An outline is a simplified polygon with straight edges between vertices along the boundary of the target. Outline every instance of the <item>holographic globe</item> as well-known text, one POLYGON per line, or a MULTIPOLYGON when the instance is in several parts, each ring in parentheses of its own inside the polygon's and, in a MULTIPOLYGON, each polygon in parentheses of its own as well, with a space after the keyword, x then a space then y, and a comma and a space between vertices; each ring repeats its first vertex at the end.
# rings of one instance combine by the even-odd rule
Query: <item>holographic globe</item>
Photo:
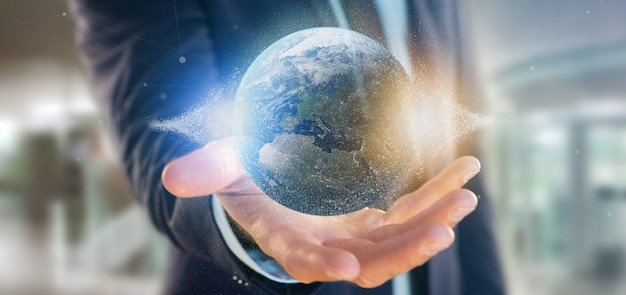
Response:
POLYGON ((404 140, 405 130, 397 117, 408 99, 409 78, 402 66, 387 49, 372 39, 356 32, 337 28, 313 28, 296 32, 277 41, 261 53, 248 68, 237 90, 234 108, 237 119, 235 126, 238 150, 244 167, 258 187, 271 198, 288 208, 312 215, 335 215, 348 213, 370 206, 390 193, 407 175, 410 165, 411 149, 404 140))

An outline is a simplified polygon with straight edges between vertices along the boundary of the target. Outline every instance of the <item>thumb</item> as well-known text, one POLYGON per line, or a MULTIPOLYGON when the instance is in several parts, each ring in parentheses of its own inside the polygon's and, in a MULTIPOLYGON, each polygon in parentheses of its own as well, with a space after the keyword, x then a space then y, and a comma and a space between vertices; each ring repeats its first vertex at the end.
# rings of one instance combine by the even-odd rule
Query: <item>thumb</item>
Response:
POLYGON ((204 196, 218 192, 223 189, 236 180, 245 172, 238 157, 233 138, 225 138, 211 143, 204 147, 169 163, 164 169, 162 175, 162 181, 165 188, 174 195, 180 197, 191 197, 204 196))

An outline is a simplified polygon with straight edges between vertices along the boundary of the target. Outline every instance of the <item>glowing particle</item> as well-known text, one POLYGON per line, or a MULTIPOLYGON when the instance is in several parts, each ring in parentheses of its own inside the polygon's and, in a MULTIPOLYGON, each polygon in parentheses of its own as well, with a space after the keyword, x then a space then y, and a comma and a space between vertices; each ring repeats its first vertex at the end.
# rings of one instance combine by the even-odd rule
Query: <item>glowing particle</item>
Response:
POLYGON ((590 14, 590 11, 588 10, 586 10, 586 14, 590 14))
POLYGON ((143 86, 146 87, 147 85, 147 83, 143 83, 143 86))
MULTIPOLYGON (((371 107, 381 107, 384 112, 377 112, 375 117, 384 118, 383 122, 390 126, 381 129, 376 135, 367 137, 368 159, 361 154, 363 142, 358 141, 355 150, 350 142, 360 134, 351 137, 345 132, 338 132, 330 126, 349 126, 358 125, 352 113, 357 114, 359 104, 341 96, 333 94, 327 97, 328 106, 320 104, 304 104, 299 108, 312 113, 312 118, 324 116, 333 118, 333 125, 326 121, 310 119, 305 122, 299 117, 288 117, 276 122, 276 126, 285 131, 279 136, 272 134, 273 141, 256 148, 258 161, 277 172, 282 168, 290 171, 284 175, 296 175, 291 170, 299 171, 298 166, 287 164, 306 162, 310 173, 302 178, 295 178, 288 183, 263 176, 267 190, 284 190, 290 192, 308 185, 321 191, 332 190, 346 183, 346 191, 362 189, 355 201, 354 209, 367 205, 360 195, 379 195, 377 185, 366 191, 365 184, 372 187, 373 179, 389 171, 401 170, 405 173, 422 174, 430 162, 446 155, 448 147, 478 131, 496 123, 495 119, 485 115, 474 113, 462 106, 455 103, 454 95, 443 89, 435 88, 429 91, 430 95, 422 95, 410 87, 404 95, 391 106, 375 104, 371 107), (346 116, 330 116, 340 110, 355 110, 350 112, 344 111, 346 116), (392 163, 402 168, 411 167, 406 169, 387 168, 392 163), (416 155, 409 162, 404 155, 416 155), (374 170, 365 160, 377 164, 374 170), (298 127, 302 134, 292 135, 298 127), (350 186, 360 181, 364 186, 350 186), (333 162, 317 161, 323 158, 333 162), (391 138, 398 141, 387 140, 391 138)), ((205 101, 176 117, 155 118, 150 121, 150 127, 159 132, 175 132, 201 144, 220 138, 237 134, 234 130, 258 130, 258 121, 249 128, 242 128, 241 112, 235 112, 230 103, 232 90, 244 90, 231 88, 209 93, 205 101), (234 126, 223 125, 232 121, 234 126)), ((336 67, 326 66, 334 60, 329 61, 307 62, 301 61, 295 64, 311 73, 319 73, 313 77, 312 85, 319 85, 327 77, 337 74, 336 67)), ((336 213, 349 209, 349 204, 332 203, 337 199, 321 200, 315 205, 301 203, 306 209, 316 205, 336 213)), ((269 75, 275 73, 291 73, 280 68, 283 62, 269 62, 269 75)), ((391 179, 388 184, 399 192, 410 185, 391 179)), ((275 86, 269 85, 265 94, 285 90, 289 84, 285 83, 275 86)), ((351 50, 359 50, 363 45, 350 43, 351 50)), ((372 85, 380 86, 382 80, 374 79, 372 85)), ((252 84, 264 80, 251 78, 252 84)), ((319 50, 313 47, 312 53, 319 54, 319 50)), ((179 62, 183 62, 184 57, 180 53, 179 62)), ((324 35, 315 36, 325 41, 324 35)), ((161 100, 168 95, 160 93, 161 100)), ((239 280, 238 276, 233 276, 234 282, 239 280)), ((535 66, 528 65, 530 70, 534 70, 535 66)), ((350 86, 350 79, 343 82, 350 86)), ((288 104, 279 100, 281 106, 288 104)), ((291 50, 303 50, 299 47, 291 50)), ((314 47, 316 42, 310 42, 314 47)), ((363 60, 366 66, 368 60, 363 60)))
POLYGON ((179 59, 179 63, 184 64, 186 61, 186 57, 184 56, 180 56, 179 59))
POLYGON ((232 121, 233 115, 230 104, 224 98, 220 91, 215 91, 210 94, 208 99, 187 112, 177 117, 157 119, 151 120, 150 127, 160 132, 172 132, 183 135, 197 143, 205 144, 212 140, 225 137, 231 135, 231 130, 229 122, 232 121))
POLYGON ((533 67, 532 65, 530 68, 531 71, 534 71, 535 69, 534 65, 533 67))
POLYGON ((64 12, 63 11, 62 16, 66 16, 67 14, 68 13, 64 12))

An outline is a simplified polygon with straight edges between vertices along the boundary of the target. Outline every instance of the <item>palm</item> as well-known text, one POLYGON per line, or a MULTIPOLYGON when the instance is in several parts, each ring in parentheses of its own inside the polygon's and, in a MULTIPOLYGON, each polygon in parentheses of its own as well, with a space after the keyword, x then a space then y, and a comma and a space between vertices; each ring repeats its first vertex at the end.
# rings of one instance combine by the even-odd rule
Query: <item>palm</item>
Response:
POLYGON ((388 211, 366 208, 349 214, 336 216, 317 216, 304 214, 291 210, 276 203, 258 189, 247 176, 232 150, 232 140, 223 140, 210 145, 206 148, 175 161, 164 172, 164 184, 174 194, 183 197, 188 197, 215 193, 228 213, 242 228, 246 230, 265 253, 273 257, 295 278, 303 282, 347 280, 364 287, 374 287, 398 275, 424 263, 439 251, 450 245, 454 239, 451 228, 465 215, 472 211, 476 203, 475 196, 470 192, 459 188, 479 170, 479 164, 475 159, 467 157, 457 160, 435 178, 416 191, 402 197, 391 206, 388 211), (204 176, 213 173, 215 177, 196 179, 189 175, 204 176), (220 169, 223 173, 215 174, 215 169, 224 167, 229 169, 220 169))

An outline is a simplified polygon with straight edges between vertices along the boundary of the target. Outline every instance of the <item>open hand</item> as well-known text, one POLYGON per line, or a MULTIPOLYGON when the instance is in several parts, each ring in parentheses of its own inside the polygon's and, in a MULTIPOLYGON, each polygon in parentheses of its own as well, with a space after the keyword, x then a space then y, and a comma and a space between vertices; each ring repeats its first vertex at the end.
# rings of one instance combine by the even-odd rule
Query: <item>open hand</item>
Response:
POLYGON ((293 278, 305 283, 317 281, 348 281, 362 287, 375 287, 398 275, 424 263, 440 251, 451 245, 454 239, 452 228, 476 207, 477 199, 473 192, 460 188, 480 170, 480 163, 473 157, 459 158, 417 190, 401 197, 386 211, 367 208, 345 215, 331 216, 317 216, 300 213, 282 206, 267 196, 251 181, 240 162, 232 138, 227 138, 212 143, 203 148, 170 163, 164 170, 162 179, 167 190, 179 197, 191 197, 215 194, 228 213, 252 238, 265 253, 277 260, 293 278))

